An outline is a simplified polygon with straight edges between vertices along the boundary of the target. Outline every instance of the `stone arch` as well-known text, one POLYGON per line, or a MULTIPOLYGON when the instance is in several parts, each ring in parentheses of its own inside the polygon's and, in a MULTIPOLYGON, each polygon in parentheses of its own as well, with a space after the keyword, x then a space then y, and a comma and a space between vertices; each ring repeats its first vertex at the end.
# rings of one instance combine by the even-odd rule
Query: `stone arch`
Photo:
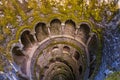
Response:
POLYGON ((61 21, 58 19, 53 19, 50 23, 50 29, 51 35, 56 35, 60 34, 62 29, 61 25, 61 21))
POLYGON ((91 30, 90 26, 86 23, 81 23, 79 28, 78 29, 77 33, 78 37, 79 38, 84 42, 86 43, 88 38, 89 38, 89 34, 91 31, 91 30))
POLYGON ((76 26, 75 22, 70 19, 65 22, 64 33, 65 34, 74 36, 76 30, 76 26))
POLYGON ((80 27, 78 27, 82 30, 84 30, 84 32, 86 35, 90 33, 91 32, 91 28, 90 28, 89 24, 85 23, 80 24, 80 27))
POLYGON ((21 42, 24 46, 24 48, 27 48, 33 45, 35 41, 33 35, 29 33, 31 32, 27 30, 25 30, 21 35, 20 40, 21 38, 21 42))
POLYGON ((73 57, 78 61, 80 57, 80 53, 77 51, 76 50, 73 57))
POLYGON ((93 54, 97 54, 98 44, 98 40, 97 35, 93 33, 94 34, 91 34, 89 39, 88 40, 87 44, 89 52, 93 54))
POLYGON ((48 29, 45 23, 41 22, 39 22, 35 27, 35 35, 37 39, 39 42, 48 37, 49 36, 48 29))
MULTIPOLYGON (((50 67, 48 66, 57 65, 55 66, 59 71, 59 69, 67 71, 66 70, 68 69, 66 67, 68 67, 69 68, 68 73, 72 72, 71 73, 73 77, 73 80, 83 80, 84 77, 88 78, 89 74, 90 74, 91 77, 92 71, 88 72, 86 71, 90 68, 89 67, 88 63, 90 63, 89 58, 90 56, 88 55, 90 51, 94 53, 92 50, 95 47, 91 45, 94 43, 94 40, 91 40, 91 39, 95 39, 96 41, 97 36, 96 38, 90 36, 91 31, 89 24, 85 23, 81 23, 79 28, 77 28, 75 22, 70 19, 65 22, 65 23, 66 24, 61 26, 61 21, 58 19, 52 19, 50 23, 50 27, 47 27, 45 23, 43 22, 41 22, 37 23, 35 27, 34 26, 35 36, 31 35, 31 31, 27 30, 23 31, 20 37, 20 40, 24 47, 20 47, 20 48, 16 46, 12 48, 13 58, 17 64, 21 64, 21 68, 23 71, 21 72, 27 73, 28 77, 31 79, 35 80, 44 79, 48 80, 48 76, 46 75, 46 69, 49 75, 50 72, 50 75, 54 77, 55 76, 51 75, 51 71, 53 71, 57 72, 57 70, 55 71, 53 67, 49 73, 50 67), (36 38, 36 45, 31 45, 35 42, 34 38, 36 38), (28 49, 23 49, 28 47, 32 47, 28 49), (56 64, 56 62, 62 63, 60 64, 56 64), (23 55, 23 50, 26 53, 24 54, 23 55), (64 34, 63 31, 60 30, 64 30, 64 34), (87 42, 88 44, 84 43, 87 42), (66 65, 66 66, 65 68, 64 65, 66 65), (62 32, 62 36, 61 33, 61 31, 62 32), (83 35, 81 33, 82 31, 83 35), (19 61, 20 58, 20 63, 19 61), (62 66, 60 65, 63 64, 62 66), (43 70, 42 72, 40 71, 43 70), (16 53, 18 54, 15 54, 16 53), (68 54, 69 53, 71 54, 68 54), (59 67, 56 67, 57 66, 59 67)), ((67 76, 70 77, 72 76, 67 76)), ((64 78, 67 79, 69 78, 64 78)), ((90 69, 92 69, 91 67, 90 69)), ((67 75, 66 73, 65 75, 67 75)))
POLYGON ((25 55, 23 53, 18 46, 14 46, 16 47, 13 47, 12 52, 12 56, 14 61, 19 65, 21 65, 23 63, 25 55))
POLYGON ((64 52, 66 53, 70 53, 70 47, 68 46, 64 46, 63 49, 64 52))
POLYGON ((90 37, 89 41, 88 39, 88 44, 87 44, 89 52, 90 60, 90 75, 88 76, 91 76, 94 71, 96 67, 96 61, 98 60, 96 60, 98 48, 98 42, 97 35, 93 34, 91 34, 90 37))
POLYGON ((76 26, 75 22, 72 20, 70 19, 66 21, 65 24, 69 24, 73 26, 75 29, 76 27, 74 26, 76 26))
POLYGON ((13 47, 12 51, 12 55, 21 56, 25 56, 18 46, 14 46, 16 47, 13 47))
POLYGON ((94 49, 97 49, 96 45, 97 47, 98 45, 98 39, 96 34, 92 33, 90 34, 90 38, 87 43, 87 46, 94 49), (94 45, 93 46, 93 44, 94 44, 94 45), (90 47, 91 46, 93 47, 90 47))

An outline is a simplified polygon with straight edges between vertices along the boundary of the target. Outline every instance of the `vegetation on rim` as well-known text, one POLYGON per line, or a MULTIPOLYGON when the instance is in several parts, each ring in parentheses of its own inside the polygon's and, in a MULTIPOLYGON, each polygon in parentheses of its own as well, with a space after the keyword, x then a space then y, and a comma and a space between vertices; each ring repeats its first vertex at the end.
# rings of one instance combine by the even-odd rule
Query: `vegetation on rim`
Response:
MULTIPOLYGON (((48 23, 54 18, 58 18, 62 21, 66 21, 67 19, 71 19, 77 23, 75 24, 78 24, 83 21, 87 20, 90 24, 92 24, 91 19, 92 19, 97 23, 105 21, 108 22, 112 19, 118 8, 118 7, 114 1, 106 3, 107 2, 98 2, 98 0, 94 0, 90 1, 86 0, 26 0, 28 1, 22 0, 24 2, 21 2, 17 0, 1 0, 0 3, 0 45, 0 50, 3 54, 4 53, 9 56, 8 52, 10 51, 8 49, 6 52, 5 48, 10 49, 11 43, 17 42, 16 39, 18 40, 19 37, 22 30, 26 28, 33 30, 33 28, 36 24, 36 22, 44 22, 48 23), (5 43, 6 45, 3 44, 5 43)), ((95 25, 93 25, 92 30, 93 32, 97 33, 98 36, 100 40, 102 35, 101 33, 103 29, 99 28, 95 25)))

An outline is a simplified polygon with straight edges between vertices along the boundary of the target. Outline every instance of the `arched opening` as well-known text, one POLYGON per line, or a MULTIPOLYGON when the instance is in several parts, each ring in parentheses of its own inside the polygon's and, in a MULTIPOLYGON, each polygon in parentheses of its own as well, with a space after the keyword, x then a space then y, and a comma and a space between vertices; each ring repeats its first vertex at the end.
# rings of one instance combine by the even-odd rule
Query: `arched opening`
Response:
POLYGON ((51 63, 54 63, 55 61, 56 60, 52 58, 48 61, 51 63))
POLYGON ((64 34, 65 34, 69 35, 74 36, 76 28, 76 26, 75 22, 70 19, 71 20, 67 20, 65 23, 64 34))
POLYGON ((94 34, 91 39, 88 43, 88 46, 90 50, 91 48, 94 52, 94 54, 96 50, 97 52, 98 44, 98 40, 96 35, 94 34))
POLYGON ((76 51, 75 50, 74 57, 77 61, 78 61, 80 57, 80 53, 76 51))
POLYGON ((90 71, 89 75, 90 74, 89 76, 90 78, 93 73, 96 67, 96 58, 98 51, 97 53, 98 45, 98 40, 96 35, 93 35, 90 41, 89 40, 88 48, 90 56, 90 71))
POLYGON ((53 19, 50 23, 50 29, 51 35, 56 35, 60 34, 62 29, 61 25, 61 21, 58 19, 53 19))
POLYGON ((76 25, 74 21, 70 19, 66 21, 65 24, 69 24, 73 26, 75 28, 76 25))
POLYGON ((97 54, 98 44, 98 40, 96 36, 97 35, 93 35, 90 41, 89 40, 88 48, 90 56, 90 62, 91 60, 90 64, 94 59, 95 61, 95 57, 97 54))
POLYGON ((64 51, 69 53, 70 52, 70 48, 68 46, 64 46, 63 48, 63 52, 64 51))
POLYGON ((86 43, 89 37, 89 34, 91 30, 90 29, 89 25, 87 24, 81 24, 77 32, 77 34, 78 38, 82 40, 82 41, 86 43))
POLYGON ((20 47, 16 46, 12 49, 12 54, 16 56, 25 56, 19 48, 20 47))
POLYGON ((50 22, 50 26, 51 26, 55 23, 61 24, 61 21, 58 19, 54 19, 50 22))
POLYGON ((56 57, 60 55, 60 51, 58 46, 54 46, 52 49, 51 53, 52 57, 56 57))
POLYGON ((43 39, 47 38, 49 34, 48 35, 48 30, 45 23, 39 22, 35 27, 35 31, 36 33, 35 34, 38 41, 42 41, 43 39))
POLYGON ((51 49, 54 50, 58 49, 58 46, 55 46, 51 49))
POLYGON ((20 65, 23 64, 25 56, 21 50, 20 50, 18 46, 16 46, 12 49, 12 53, 13 59, 14 60, 16 64, 20 65))
POLYGON ((30 34, 30 31, 27 30, 23 32, 21 36, 21 41, 24 46, 24 48, 29 48, 27 47, 32 46, 32 43, 33 45, 35 41, 33 35, 30 34))
POLYGON ((80 26, 80 30, 84 32, 86 36, 87 35, 90 33, 90 28, 88 24, 81 24, 80 26))

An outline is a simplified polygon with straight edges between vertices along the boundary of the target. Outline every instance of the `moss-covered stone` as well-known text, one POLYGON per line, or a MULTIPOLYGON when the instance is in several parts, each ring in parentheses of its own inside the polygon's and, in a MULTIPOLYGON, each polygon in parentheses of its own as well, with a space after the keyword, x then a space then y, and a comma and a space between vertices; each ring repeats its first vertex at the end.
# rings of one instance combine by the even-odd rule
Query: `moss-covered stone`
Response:
POLYGON ((109 75, 105 80, 120 80, 120 72, 114 72, 114 73, 109 75))
POLYGON ((87 0, 63 0, 58 2, 55 0, 41 0, 37 2, 37 0, 29 0, 26 5, 26 8, 29 9, 25 12, 24 8, 21 7, 19 2, 17 1, 19 0, 2 0, 0 1, 4 4, 2 5, 0 5, 0 12, 1 10, 4 16, 5 17, 0 17, 0 26, 4 27, 3 28, 3 33, 0 33, 0 42, 5 40, 4 34, 10 37, 12 37, 12 35, 10 29, 11 28, 6 28, 6 27, 8 23, 12 24, 14 29, 17 29, 15 38, 12 39, 14 40, 10 41, 7 41, 10 43, 4 43, 8 45, 3 47, 6 47, 8 51, 4 52, 5 51, 0 49, 1 52, 11 56, 9 53, 10 53, 10 49, 13 43, 17 43, 19 41, 19 37, 21 34, 23 30, 28 29, 32 31, 34 31, 34 26, 39 22, 44 22, 49 23, 53 18, 57 18, 64 22, 69 19, 71 19, 76 22, 77 26, 78 25, 82 22, 86 22, 90 24, 92 28, 92 31, 96 33, 100 41, 99 46, 99 50, 97 59, 100 64, 100 59, 102 51, 102 31, 104 31, 100 28, 99 28, 91 23, 90 20, 91 17, 95 19, 96 23, 99 22, 101 22, 103 20, 103 16, 106 16, 107 19, 105 20, 109 21, 113 18, 114 14, 117 10, 116 5, 114 5, 110 3, 107 4, 103 2, 104 3, 99 4, 98 0, 92 0, 88 5, 86 1, 87 0), (18 14, 21 18, 21 20, 19 23, 16 16, 18 16, 18 14), (106 12, 108 10, 109 12, 110 10, 112 15, 109 16, 106 12), (33 17, 33 20, 30 22, 28 21, 30 17, 33 17), (53 7, 56 8, 57 8, 56 13, 52 10, 54 10, 53 7), (22 23, 22 25, 18 25, 20 24, 20 22, 22 23), (1 9, 2 7, 2 11, 1 9), (17 39, 15 40, 13 39, 17 39))

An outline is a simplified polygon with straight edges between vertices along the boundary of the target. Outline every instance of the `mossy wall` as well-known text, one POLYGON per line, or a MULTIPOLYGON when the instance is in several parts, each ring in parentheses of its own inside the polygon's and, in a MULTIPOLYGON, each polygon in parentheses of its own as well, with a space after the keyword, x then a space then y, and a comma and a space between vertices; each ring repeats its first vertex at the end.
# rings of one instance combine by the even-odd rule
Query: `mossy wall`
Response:
MULTIPOLYGON (((1 14, 0 15, 0 49, 1 53, 3 53, 11 59, 10 51, 12 44, 18 42, 20 36, 22 31, 25 29, 29 29, 33 31, 34 33, 34 26, 39 22, 44 22, 48 24, 52 19, 57 18, 64 22, 69 19, 71 19, 76 22, 76 23, 78 27, 81 22, 86 22, 92 25, 92 31, 96 33, 97 33, 98 37, 100 40, 100 45, 98 46, 102 47, 101 43, 102 39, 102 28, 98 28, 92 21, 91 23, 91 18, 94 19, 95 23, 99 23, 104 20, 102 19, 105 17, 107 21, 110 21, 114 14, 117 10, 118 9, 115 3, 113 2, 108 3, 102 2, 101 3, 96 0, 89 1, 89 3, 85 0, 46 0, 28 0, 28 2, 27 2, 24 0, 23 1, 23 3, 20 2, 16 0, 1 0, 0 9, 1 14), (110 15, 105 11, 109 11, 111 13, 110 15)), ((100 54, 101 52, 101 48, 99 52, 100 54)))
POLYGON ((120 78, 120 72, 115 72, 111 74, 104 80, 119 80, 120 78))

